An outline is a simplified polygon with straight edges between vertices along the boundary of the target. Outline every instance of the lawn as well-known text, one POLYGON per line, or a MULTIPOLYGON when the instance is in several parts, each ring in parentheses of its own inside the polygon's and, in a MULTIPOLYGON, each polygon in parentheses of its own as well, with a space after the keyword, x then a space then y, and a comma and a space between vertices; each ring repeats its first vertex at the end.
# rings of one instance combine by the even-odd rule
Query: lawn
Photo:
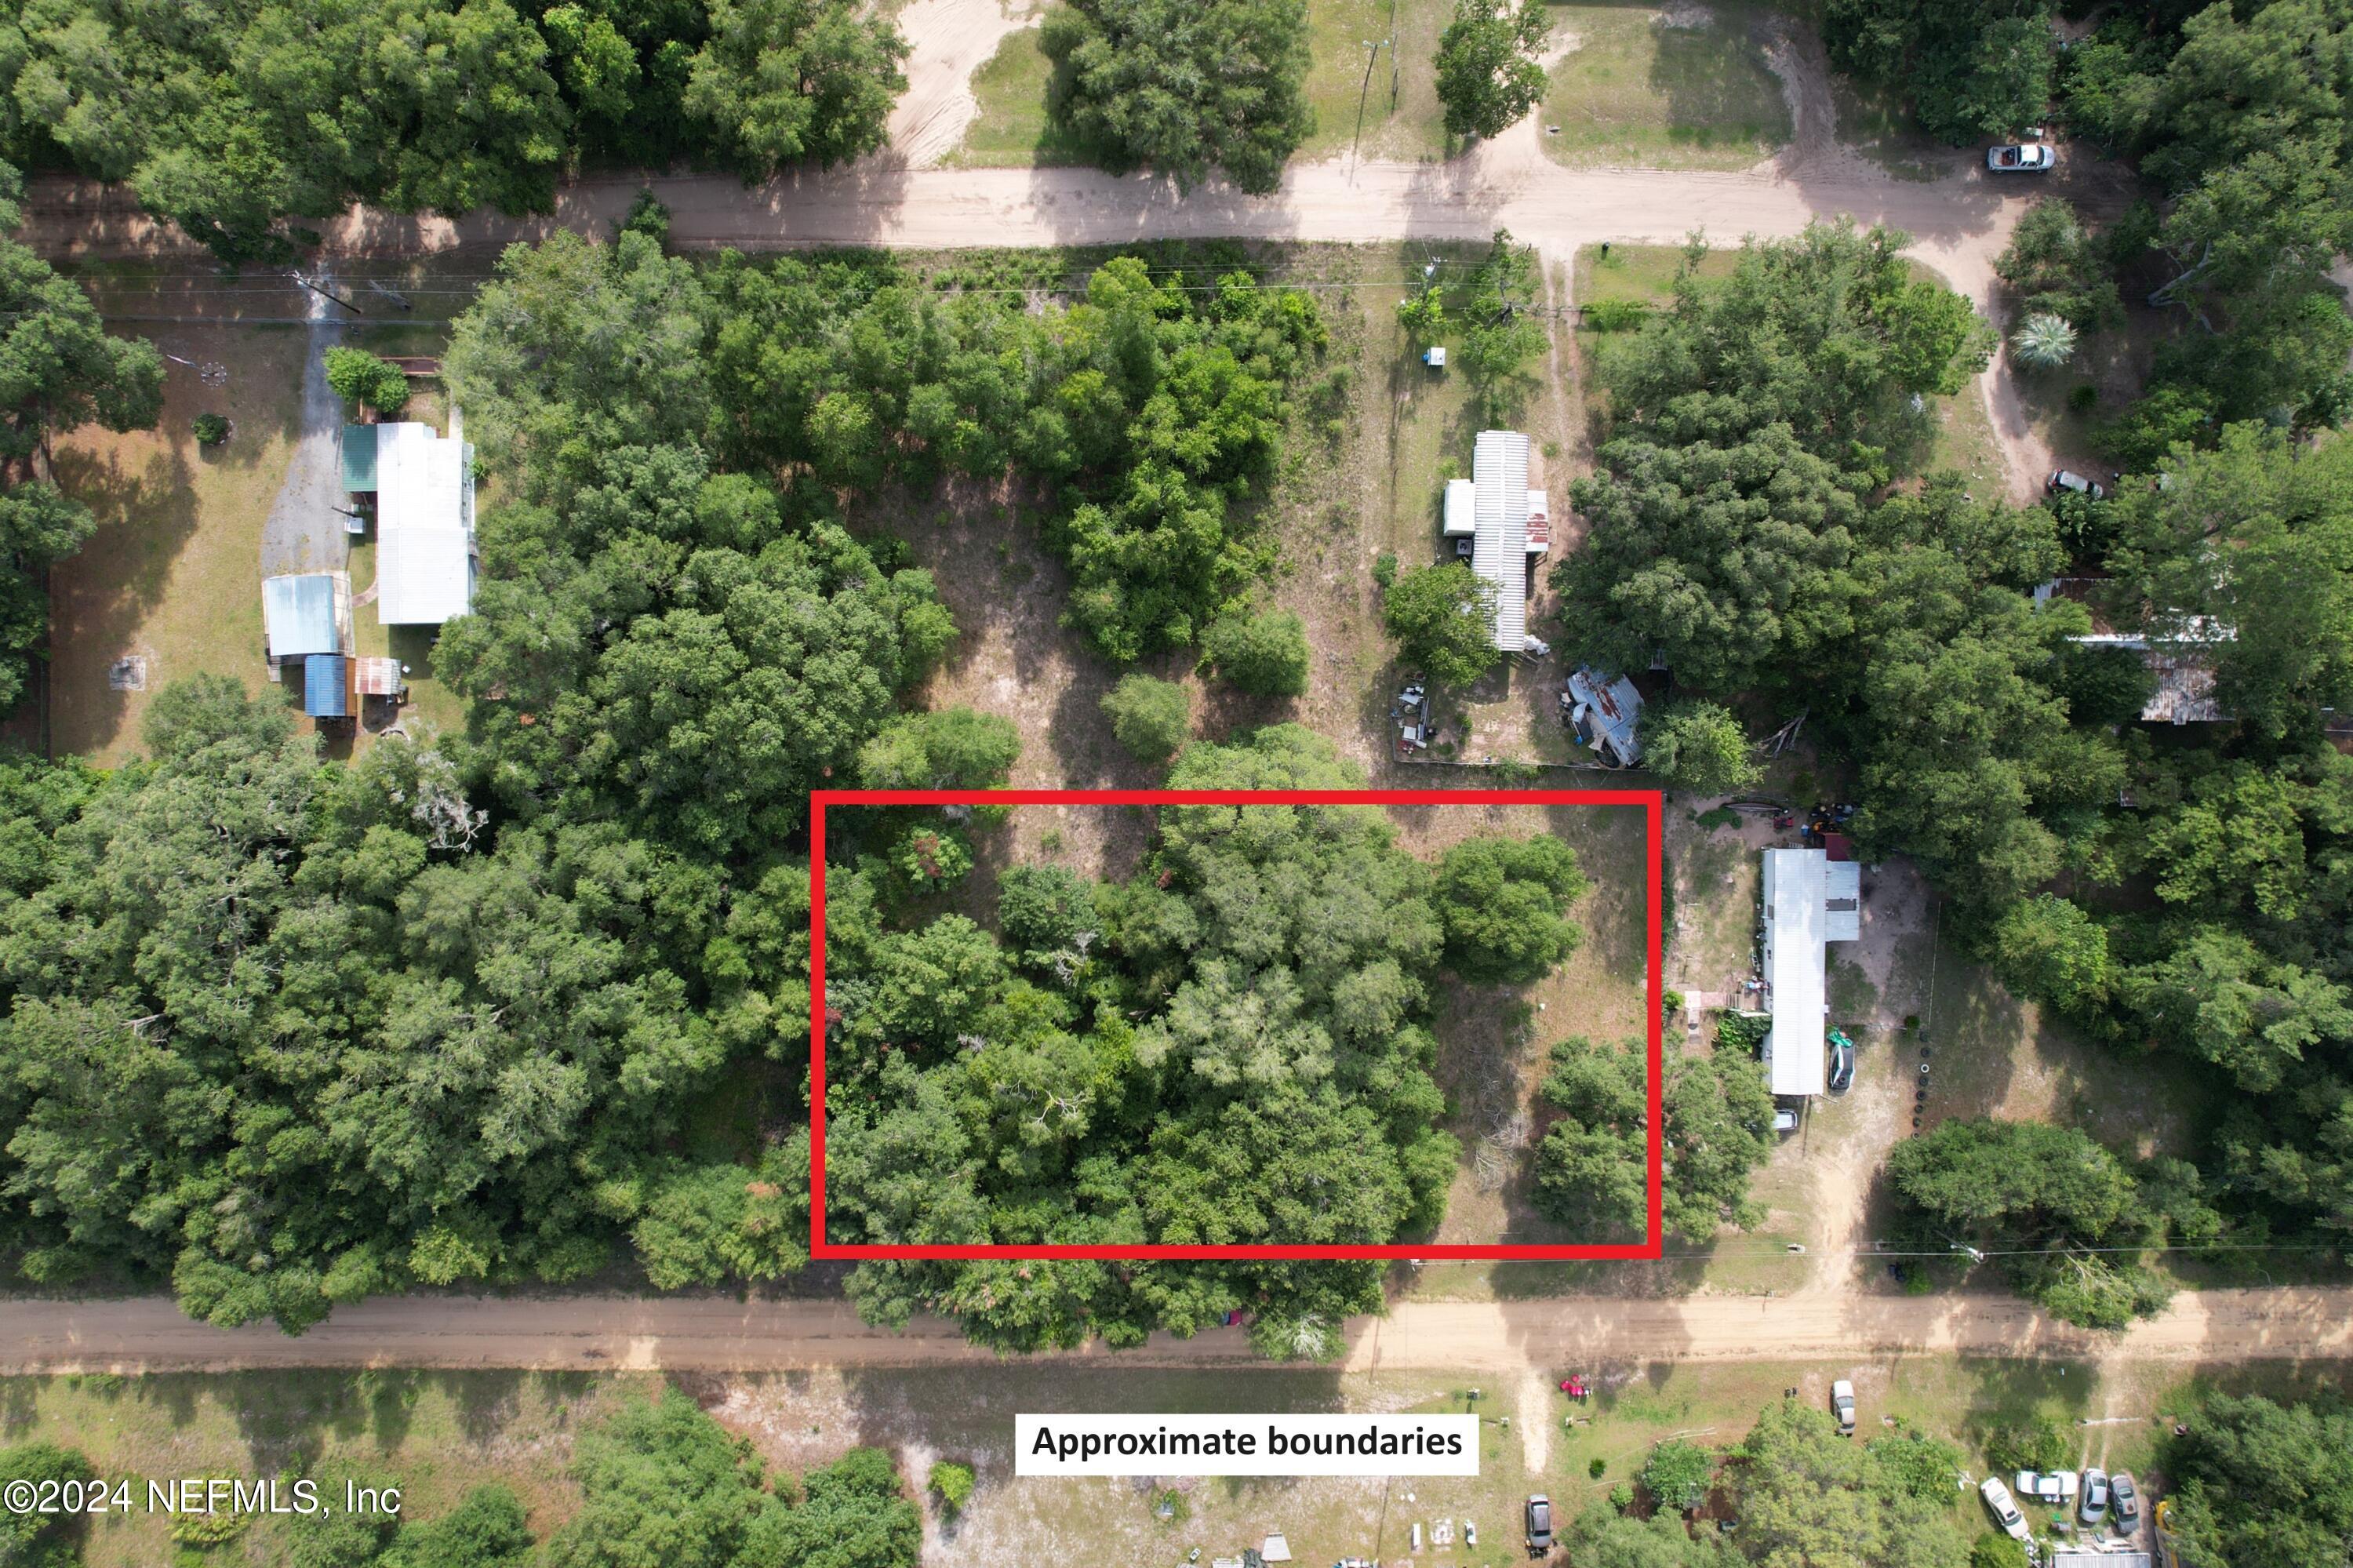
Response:
POLYGON ((979 108, 951 163, 970 166, 1056 164, 1088 162, 1085 148, 1050 125, 1046 113, 1047 92, 1052 68, 1040 45, 1039 29, 1030 26, 1008 35, 993 56, 972 74, 971 86, 979 108))
POLYGON ((1308 0, 1312 60, 1304 90, 1315 117, 1315 129, 1295 155, 1305 161, 1356 152, 1363 157, 1414 160, 1442 157, 1452 150, 1443 128, 1443 108, 1436 94, 1435 59, 1440 36, 1453 14, 1449 0, 1308 0), (1368 41, 1388 45, 1378 49, 1367 79, 1368 41))
POLYGON ((61 487, 91 507, 100 525, 80 554, 53 569, 50 750, 112 764, 141 749, 139 728, 148 700, 168 683, 204 672, 233 674, 257 691, 264 687, 259 566, 261 532, 299 429, 301 371, 310 335, 295 326, 174 326, 147 329, 162 349, 188 360, 228 366, 227 386, 207 387, 192 367, 168 366, 164 411, 156 429, 118 435, 90 426, 58 442, 55 471, 61 487), (218 449, 201 448, 189 430, 190 420, 203 410, 227 414, 235 433, 218 449), (144 691, 115 690, 109 683, 109 667, 124 658, 144 660, 144 691))
POLYGON ((1539 111, 1547 132, 1542 137, 1549 156, 1569 166, 1629 165, 1677 170, 1729 170, 1748 167, 1785 145, 1793 132, 1789 108, 1760 41, 1761 14, 1746 6, 1680 4, 1660 11, 1646 5, 1552 5, 1556 48, 1574 38, 1574 46, 1552 69, 1550 90, 1539 111))
MULTIPOLYGON (((85 1375, 0 1380, 0 1416, 7 1442, 46 1441, 81 1450, 100 1477, 132 1482, 134 1511, 96 1519, 88 1533, 84 1560, 94 1568, 149 1568, 174 1561, 169 1516, 143 1511, 147 1482, 187 1477, 318 1478, 327 1466, 350 1465, 370 1484, 399 1487, 407 1517, 436 1518, 481 1483, 503 1482, 524 1502, 533 1532, 543 1535, 577 1508, 577 1491, 565 1476, 575 1430, 627 1386, 658 1387, 652 1379, 503 1372, 456 1372, 381 1370, 364 1372, 280 1372, 232 1374, 85 1375)), ((284 1563, 301 1520, 284 1517, 258 1520, 237 1542, 195 1559, 197 1563, 284 1563)))

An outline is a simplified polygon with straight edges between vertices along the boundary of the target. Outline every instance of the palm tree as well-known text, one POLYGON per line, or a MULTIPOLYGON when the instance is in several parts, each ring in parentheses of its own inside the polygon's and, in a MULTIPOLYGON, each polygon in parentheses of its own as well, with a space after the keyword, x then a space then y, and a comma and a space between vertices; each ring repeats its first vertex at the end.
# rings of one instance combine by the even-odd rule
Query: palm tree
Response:
POLYGON ((2037 313, 2028 316, 2010 339, 2013 358, 2035 370, 2053 370, 2066 364, 2073 357, 2077 343, 2076 328, 2063 318, 2052 313, 2037 313))

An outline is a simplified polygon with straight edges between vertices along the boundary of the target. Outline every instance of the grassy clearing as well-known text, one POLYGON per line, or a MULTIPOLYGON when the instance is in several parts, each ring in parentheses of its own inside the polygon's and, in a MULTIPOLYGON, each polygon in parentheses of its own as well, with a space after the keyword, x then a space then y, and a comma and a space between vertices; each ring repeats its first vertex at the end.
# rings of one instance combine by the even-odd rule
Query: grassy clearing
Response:
POLYGON ((1315 116, 1315 128, 1296 156, 1311 160, 1356 151, 1364 157, 1433 160, 1453 151, 1443 130, 1443 107, 1437 97, 1435 66, 1439 38, 1452 15, 1450 0, 1310 0, 1308 12, 1313 59, 1303 89, 1315 116), (1366 40, 1388 41, 1393 47, 1380 48, 1367 79, 1366 40))
MULTIPOLYGON (((401 1489, 407 1517, 436 1518, 480 1484, 502 1481, 526 1504, 533 1531, 543 1535, 577 1508, 577 1491, 565 1477, 574 1431, 628 1385, 657 1386, 651 1379, 509 1372, 291 1372, 221 1375, 79 1376, 0 1380, 0 1424, 9 1443, 45 1440, 81 1450, 102 1478, 130 1479, 138 1509, 93 1521, 84 1558, 93 1568, 148 1568, 174 1560, 168 1516, 142 1511, 147 1481, 188 1477, 293 1478, 341 1461, 401 1489)), ((300 1520, 262 1520, 214 1560, 282 1563, 300 1520)))
POLYGON ((90 507, 100 525, 82 552, 52 572, 51 748, 111 765, 140 748, 139 726, 148 701, 168 683, 201 673, 228 673, 259 690, 264 682, 259 567, 261 532, 298 430, 306 333, 301 328, 173 326, 151 330, 160 348, 199 364, 216 360, 231 369, 227 386, 207 388, 192 368, 170 366, 164 414, 155 429, 119 435, 90 426, 58 441, 55 467, 60 486, 90 507), (203 449, 189 431, 190 420, 205 410, 228 415, 235 433, 218 449, 203 449), (108 669, 125 656, 146 660, 144 692, 111 690, 108 669))
POLYGON ((1572 167, 1614 164, 1679 170, 1745 168, 1771 154, 1790 139, 1793 126, 1784 93, 1750 27, 1751 11, 1746 6, 1677 5, 1663 13, 1646 5, 1573 5, 1552 6, 1556 45, 1575 37, 1575 48, 1552 69, 1552 86, 1538 111, 1548 132, 1542 139, 1550 157, 1572 167))
POLYGON ((1086 148, 1057 130, 1048 120, 1046 103, 1052 66, 1041 48, 1039 30, 1030 26, 1007 36, 993 57, 974 72, 970 84, 979 107, 962 144, 949 161, 966 166, 1047 165, 1088 163, 1086 148))

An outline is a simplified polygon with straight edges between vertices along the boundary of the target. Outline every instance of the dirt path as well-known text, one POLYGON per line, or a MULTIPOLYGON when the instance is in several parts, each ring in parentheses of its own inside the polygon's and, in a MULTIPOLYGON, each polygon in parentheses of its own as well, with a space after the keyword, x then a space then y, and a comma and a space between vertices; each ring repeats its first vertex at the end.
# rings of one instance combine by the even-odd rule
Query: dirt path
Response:
MULTIPOLYGON (((1387 1317, 1351 1323, 1345 1370, 1447 1369, 1544 1378, 1562 1368, 1631 1361, 1758 1361, 1953 1352, 2215 1361, 2353 1357, 2353 1287, 2183 1292, 2163 1314, 2117 1337, 2058 1325, 2019 1299, 1994 1296, 1625 1298, 1568 1298, 1518 1302, 1401 1303, 1387 1317)), ((995 1351, 965 1342, 951 1322, 923 1318, 899 1334, 861 1325, 847 1303, 697 1298, 572 1297, 545 1299, 379 1298, 340 1309, 328 1323, 293 1339, 265 1324, 224 1331, 187 1319, 160 1297, 80 1303, 0 1301, 0 1373, 215 1370, 307 1366, 718 1371, 993 1362, 995 1351)), ((1185 1341, 1157 1336, 1142 1350, 1114 1353, 1099 1349, 1039 1361, 1261 1367, 1240 1330, 1214 1330, 1185 1341)))
POLYGON ((913 50, 902 68, 909 82, 887 122, 890 154, 913 168, 934 167, 960 145, 979 108, 970 84, 973 72, 993 57, 1008 35, 1038 24, 1038 16, 1010 16, 1001 0, 913 0, 898 13, 897 23, 913 50))
MULTIPOLYGON (((343 570, 348 558, 348 538, 337 505, 343 504, 338 437, 343 418, 342 404, 328 383, 323 367, 323 353, 341 341, 343 313, 319 292, 306 291, 309 347, 301 376, 301 428, 289 460, 285 476, 263 527, 260 547, 261 575, 343 570)), ((322 272, 314 279, 327 288, 334 285, 322 272)))

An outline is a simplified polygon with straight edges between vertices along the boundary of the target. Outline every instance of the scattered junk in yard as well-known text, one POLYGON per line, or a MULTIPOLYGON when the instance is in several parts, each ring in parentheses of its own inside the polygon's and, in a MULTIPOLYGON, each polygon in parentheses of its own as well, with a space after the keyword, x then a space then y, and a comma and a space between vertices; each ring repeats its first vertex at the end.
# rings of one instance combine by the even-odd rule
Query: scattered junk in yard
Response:
POLYGON ((1607 679, 1587 665, 1580 665, 1568 675, 1559 697, 1560 718, 1580 742, 1610 768, 1638 766, 1642 751, 1637 733, 1643 700, 1630 681, 1623 675, 1607 679))
POLYGON ((144 656, 132 655, 114 661, 109 667, 106 680, 110 690, 121 692, 143 692, 147 687, 147 661, 144 656))
POLYGON ((1398 750, 1400 757, 1408 758, 1427 748, 1436 736, 1430 722, 1430 704, 1426 685, 1417 682, 1405 687, 1392 705, 1391 715, 1398 726, 1398 750))
POLYGON ((1425 349, 1421 356, 1421 362, 1427 366, 1434 370, 1443 370, 1447 364, 1447 349, 1442 345, 1430 345, 1425 349))

